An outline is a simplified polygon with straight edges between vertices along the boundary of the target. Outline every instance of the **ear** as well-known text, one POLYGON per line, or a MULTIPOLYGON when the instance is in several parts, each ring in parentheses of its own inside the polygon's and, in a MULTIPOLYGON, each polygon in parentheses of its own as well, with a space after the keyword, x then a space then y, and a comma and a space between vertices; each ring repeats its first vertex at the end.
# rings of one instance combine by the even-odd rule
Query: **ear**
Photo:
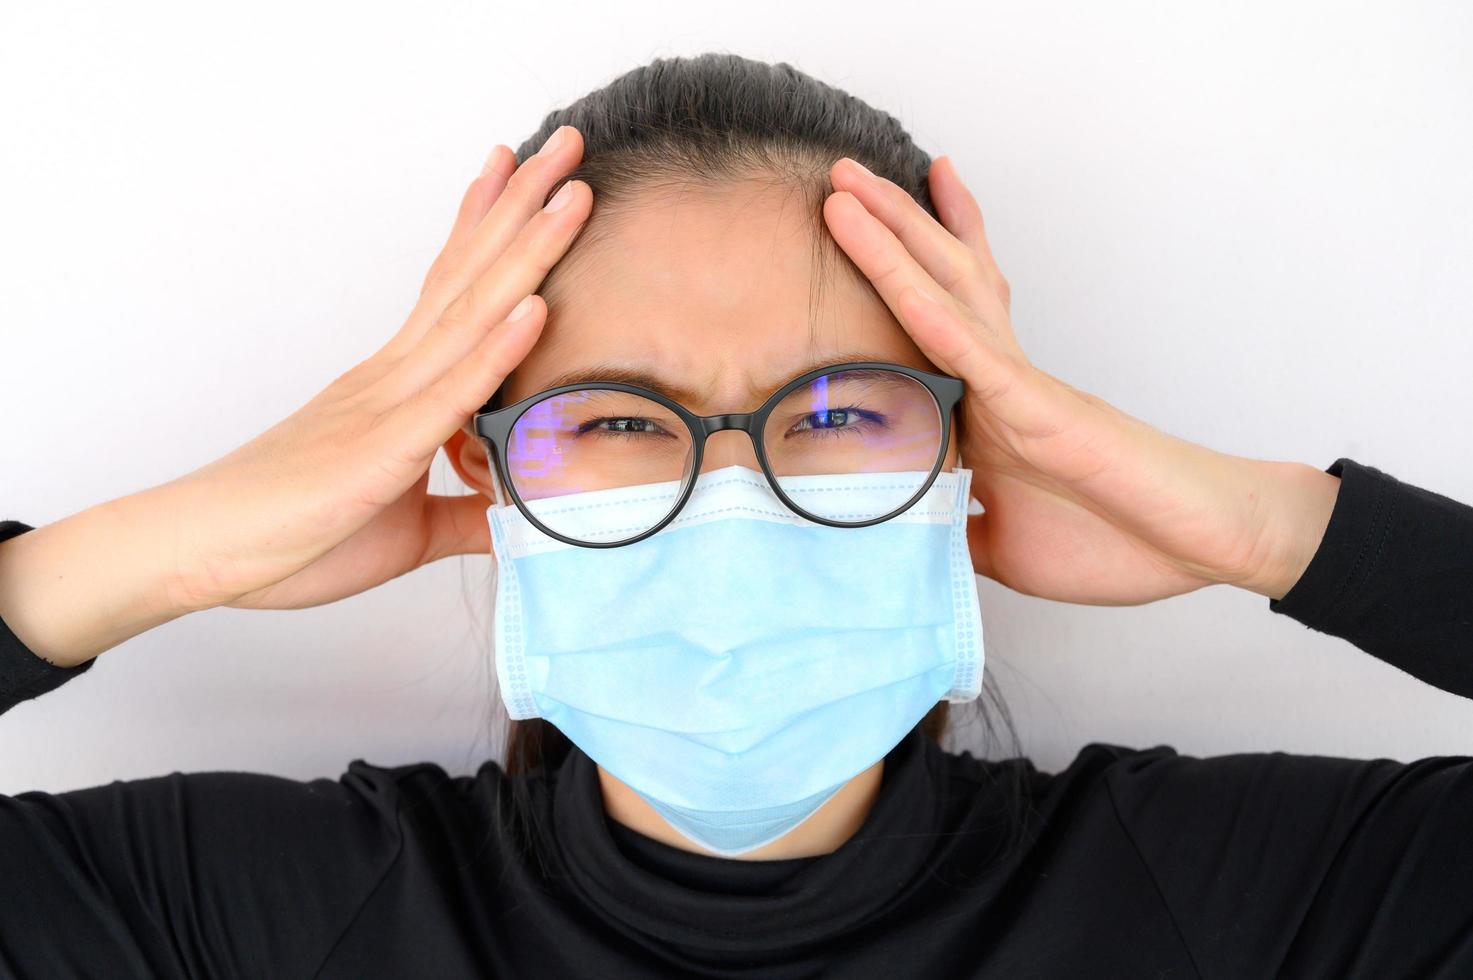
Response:
POLYGON ((456 472, 466 484, 493 501, 497 501, 497 480, 492 472, 483 440, 472 433, 468 426, 463 426, 455 431, 443 446, 450 463, 456 472))

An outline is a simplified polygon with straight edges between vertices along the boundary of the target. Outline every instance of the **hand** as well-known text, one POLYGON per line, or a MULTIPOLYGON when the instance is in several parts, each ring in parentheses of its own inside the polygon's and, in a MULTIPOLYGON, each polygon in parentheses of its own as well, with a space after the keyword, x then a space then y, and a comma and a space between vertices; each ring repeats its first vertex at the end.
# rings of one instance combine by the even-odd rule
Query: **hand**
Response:
POLYGON ((980 209, 946 156, 931 163, 929 191, 943 223, 938 223, 903 189, 843 157, 830 170, 834 192, 824 202, 825 221, 837 242, 870 280, 918 347, 941 370, 963 380, 967 387, 957 422, 962 463, 973 470, 972 492, 986 513, 969 519, 968 533, 974 569, 1019 592, 1062 601, 1106 605, 1139 604, 1224 582, 1277 598, 1286 593, 1306 567, 1326 529, 1340 480, 1306 464, 1263 461, 1222 454, 1162 432, 1031 365, 1014 336, 1010 320, 1010 289, 990 254, 980 209))
POLYGON ((404 325, 374 354, 339 377, 297 412, 218 461, 147 492, 168 514, 177 603, 190 610, 222 605, 256 608, 296 608, 321 604, 366 590, 443 556, 490 552, 484 495, 442 496, 427 494, 428 468, 442 443, 466 437, 462 426, 532 348, 545 321, 546 303, 533 293, 576 236, 591 209, 592 191, 580 180, 565 184, 565 207, 555 212, 541 210, 550 186, 579 163, 584 146, 575 128, 563 127, 561 143, 517 165, 513 152, 499 145, 488 159, 486 171, 468 186, 448 240, 427 274, 419 299, 404 325), (523 297, 529 302, 521 319, 508 318, 523 297))

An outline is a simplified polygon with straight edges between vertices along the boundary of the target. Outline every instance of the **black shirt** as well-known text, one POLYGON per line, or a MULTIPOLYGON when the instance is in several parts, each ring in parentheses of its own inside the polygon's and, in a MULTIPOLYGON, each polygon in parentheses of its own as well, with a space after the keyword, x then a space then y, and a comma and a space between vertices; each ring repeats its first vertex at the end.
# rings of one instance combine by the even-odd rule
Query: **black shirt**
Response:
MULTIPOLYGON (((356 758, 340 778, 303 781, 246 772, 176 773, 65 792, 0 796, 0 976, 9 977, 826 977, 1310 978, 1473 977, 1473 758, 1442 756, 1411 763, 1269 753, 1190 758, 1164 745, 1140 750, 1093 742, 1058 774, 1039 773, 1027 760, 988 761, 943 751, 917 727, 887 754, 882 790, 859 832, 828 856, 758 862, 699 855, 652 840, 605 817, 593 762, 576 748, 555 769, 514 777, 524 783, 536 834, 525 849, 514 832, 511 780, 495 760, 460 778, 429 762, 386 769, 356 758), (1021 826, 1006 819, 1011 803, 1025 808, 1021 826)), ((1473 508, 1341 457, 1328 469, 1343 481, 1324 540, 1295 588, 1267 606, 1462 696, 1473 696, 1473 508)), ((0 711, 86 670, 51 668, 0 626, 0 711)))

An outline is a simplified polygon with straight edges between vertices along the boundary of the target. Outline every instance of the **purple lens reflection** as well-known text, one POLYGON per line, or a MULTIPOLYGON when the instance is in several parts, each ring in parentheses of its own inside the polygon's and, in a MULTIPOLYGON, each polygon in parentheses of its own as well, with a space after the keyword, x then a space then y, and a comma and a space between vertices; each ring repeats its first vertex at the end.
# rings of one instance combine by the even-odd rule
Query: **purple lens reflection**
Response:
POLYGON ((769 416, 763 432, 764 451, 780 486, 805 512, 832 520, 858 522, 889 514, 916 494, 941 455, 943 423, 935 398, 921 381, 899 372, 882 369, 858 369, 824 374, 788 394, 769 416), (824 493, 803 491, 804 476, 839 474, 893 474, 871 482, 868 509, 860 513, 837 511, 837 502, 826 507, 824 493))
POLYGON ((563 464, 564 431, 568 417, 565 407, 569 399, 561 396, 546 399, 533 405, 520 417, 512 430, 508 447, 508 459, 518 492, 524 499, 575 492, 582 488, 574 484, 558 483, 570 475, 563 464))
MULTIPOLYGON (((669 500, 672 507, 693 460, 692 435, 682 419, 664 405, 639 395, 603 388, 581 388, 545 398, 528 408, 514 424, 507 444, 507 464, 517 493, 539 519, 557 532, 580 537, 543 514, 557 514, 556 498, 572 494, 675 481, 669 500), (539 509, 532 501, 547 501, 548 506, 539 509)), ((661 511, 650 526, 665 515, 661 511)))

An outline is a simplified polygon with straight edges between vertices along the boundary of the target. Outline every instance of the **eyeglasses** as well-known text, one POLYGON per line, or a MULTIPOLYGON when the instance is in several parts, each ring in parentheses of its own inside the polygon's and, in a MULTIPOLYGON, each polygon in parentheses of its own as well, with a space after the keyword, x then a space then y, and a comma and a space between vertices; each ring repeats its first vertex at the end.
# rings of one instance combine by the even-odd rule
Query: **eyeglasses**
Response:
POLYGON ((490 410, 490 401, 473 417, 474 430, 486 443, 501 481, 528 522, 557 540, 584 547, 615 547, 634 543, 655 533, 676 517, 697 482, 707 437, 730 428, 746 432, 769 484, 783 504, 804 519, 834 527, 861 527, 883 522, 905 511, 927 492, 942 467, 950 435, 952 411, 965 390, 961 379, 886 362, 851 362, 813 370, 786 383, 753 412, 700 416, 653 390, 617 382, 572 383, 545 390, 503 408, 490 410), (635 532, 612 542, 588 539, 585 525, 559 519, 558 499, 577 492, 650 485, 650 526, 618 530, 635 532), (872 511, 856 514, 825 506, 823 492, 805 487, 814 475, 884 473, 874 490, 872 511))

